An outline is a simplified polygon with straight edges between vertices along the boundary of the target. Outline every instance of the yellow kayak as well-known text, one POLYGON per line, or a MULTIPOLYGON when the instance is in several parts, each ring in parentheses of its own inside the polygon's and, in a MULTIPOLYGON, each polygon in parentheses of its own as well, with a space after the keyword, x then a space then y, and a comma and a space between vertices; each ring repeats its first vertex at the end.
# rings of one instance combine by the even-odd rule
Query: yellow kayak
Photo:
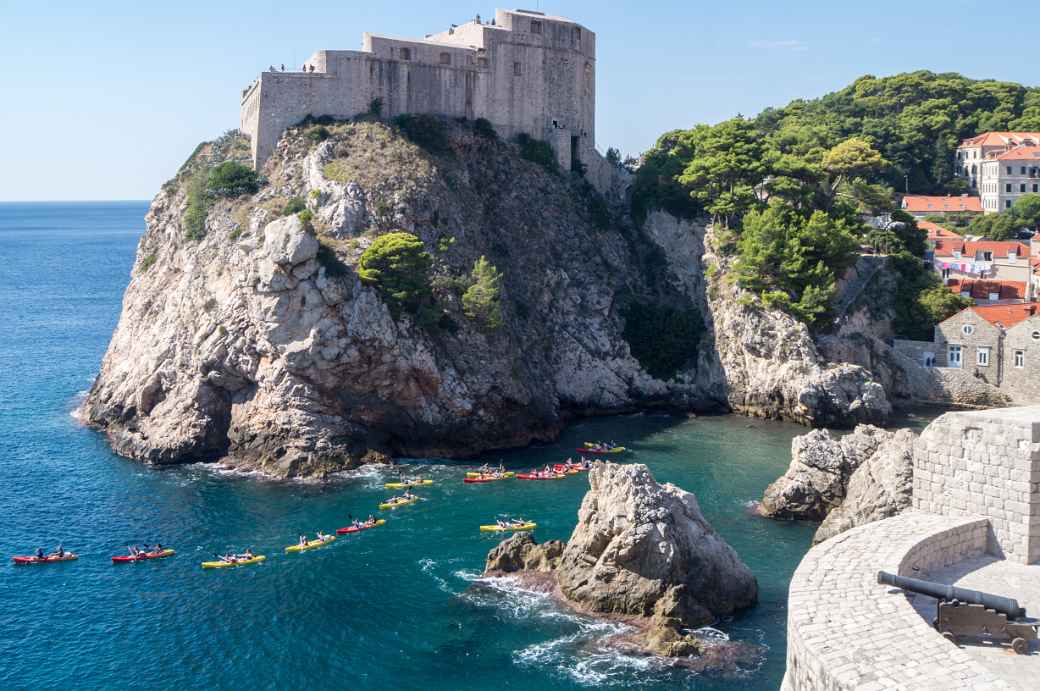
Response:
POLYGON ((389 482, 384 484, 384 487, 388 489, 405 489, 420 486, 433 484, 433 480, 429 479, 418 479, 414 480, 401 482, 389 482))
POLYGON ((533 522, 528 522, 523 524, 511 525, 506 527, 502 527, 496 524, 492 525, 480 525, 480 531, 485 532, 527 531, 532 530, 536 528, 537 524, 533 522))
POLYGON ((379 510, 391 509, 412 504, 418 502, 420 498, 416 496, 414 499, 401 501, 394 503, 388 503, 384 502, 379 505, 379 510))
POLYGON ((300 552, 324 546, 336 540, 336 536, 328 535, 325 540, 316 539, 307 542, 303 545, 296 544, 285 548, 285 552, 300 552))
MULTIPOLYGON (((494 475, 496 474, 495 470, 488 473, 483 473, 476 471, 471 471, 466 473, 466 477, 475 478, 490 475, 494 475)), ((515 472, 511 471, 506 472, 501 474, 501 477, 506 478, 511 478, 515 476, 515 472)))
POLYGON ((264 561, 267 557, 263 555, 257 555, 250 559, 239 560, 234 562, 216 561, 202 562, 201 566, 205 569, 218 568, 226 568, 254 564, 264 561))

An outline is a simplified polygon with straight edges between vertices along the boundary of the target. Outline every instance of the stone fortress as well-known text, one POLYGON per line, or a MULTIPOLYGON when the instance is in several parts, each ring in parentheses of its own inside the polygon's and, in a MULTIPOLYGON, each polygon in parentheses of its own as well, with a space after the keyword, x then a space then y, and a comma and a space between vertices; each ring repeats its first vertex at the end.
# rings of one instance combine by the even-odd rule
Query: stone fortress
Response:
POLYGON ((945 413, 926 428, 914 444, 912 508, 895 516, 863 525, 826 540, 809 551, 793 575, 789 589, 787 669, 783 691, 815 691, 903 689, 1036 689, 1040 671, 1040 650, 1035 643, 1027 656, 993 645, 954 645, 931 626, 936 600, 922 595, 912 596, 876 582, 878 570, 1015 597, 1034 616, 1040 614, 1040 406, 945 413))
POLYGON ((270 155, 284 130, 310 115, 349 118, 379 108, 382 117, 421 113, 489 120, 500 136, 507 138, 523 133, 551 144, 564 171, 574 164, 599 167, 602 159, 595 150, 595 34, 575 22, 529 10, 498 10, 490 24, 476 19, 422 39, 402 39, 364 33, 362 50, 320 50, 309 58, 300 72, 267 70, 242 92, 240 129, 251 137, 253 162, 259 169, 270 155))

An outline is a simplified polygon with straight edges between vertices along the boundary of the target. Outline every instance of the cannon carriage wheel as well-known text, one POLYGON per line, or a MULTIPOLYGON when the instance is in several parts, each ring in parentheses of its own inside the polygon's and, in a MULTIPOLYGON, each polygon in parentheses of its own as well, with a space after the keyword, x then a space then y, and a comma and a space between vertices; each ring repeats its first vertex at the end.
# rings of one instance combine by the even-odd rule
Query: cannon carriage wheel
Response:
POLYGON ((1029 644, 1027 640, 1021 637, 1016 637, 1011 642, 1011 647, 1016 654, 1023 655, 1028 654, 1029 648, 1029 644))

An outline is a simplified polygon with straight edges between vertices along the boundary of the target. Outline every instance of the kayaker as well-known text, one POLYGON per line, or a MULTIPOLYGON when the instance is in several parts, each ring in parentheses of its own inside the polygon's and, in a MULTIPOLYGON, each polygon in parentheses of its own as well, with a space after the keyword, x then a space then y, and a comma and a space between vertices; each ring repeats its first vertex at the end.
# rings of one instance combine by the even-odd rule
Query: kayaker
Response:
POLYGON ((377 522, 374 516, 370 514, 366 522, 367 525, 373 525, 377 522))
POLYGON ((317 537, 321 542, 325 542, 328 540, 329 536, 321 531, 317 531, 317 537))
POLYGON ((42 547, 38 547, 36 551, 36 558, 41 560, 45 558, 45 553, 42 547))
POLYGON ((154 549, 156 553, 162 553, 164 550, 163 545, 162 547, 161 543, 157 542, 154 549))
POLYGON ((62 558, 65 556, 65 552, 61 543, 59 543, 55 554, 59 557, 57 558, 62 558))
POLYGON ((362 527, 362 526, 361 522, 357 519, 353 519, 352 524, 353 528, 358 528, 362 527))
POLYGON ((298 542, 298 546, 302 547, 306 546, 307 542, 306 536, 304 534, 300 534, 298 542))
POLYGON ((508 527, 506 522, 501 519, 496 519, 496 523, 498 527, 503 529, 507 527, 508 527))
POLYGON ((246 560, 250 560, 254 558, 254 555, 250 547, 241 556, 246 560))

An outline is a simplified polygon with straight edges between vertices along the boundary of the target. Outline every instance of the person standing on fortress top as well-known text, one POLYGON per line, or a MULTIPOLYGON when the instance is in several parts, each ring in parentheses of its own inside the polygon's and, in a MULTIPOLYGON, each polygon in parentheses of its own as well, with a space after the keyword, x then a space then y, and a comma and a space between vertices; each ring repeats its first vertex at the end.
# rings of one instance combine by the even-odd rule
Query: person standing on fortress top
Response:
POLYGON ((282 64, 281 65, 281 71, 284 72, 285 72, 285 67, 284 63, 282 64))

